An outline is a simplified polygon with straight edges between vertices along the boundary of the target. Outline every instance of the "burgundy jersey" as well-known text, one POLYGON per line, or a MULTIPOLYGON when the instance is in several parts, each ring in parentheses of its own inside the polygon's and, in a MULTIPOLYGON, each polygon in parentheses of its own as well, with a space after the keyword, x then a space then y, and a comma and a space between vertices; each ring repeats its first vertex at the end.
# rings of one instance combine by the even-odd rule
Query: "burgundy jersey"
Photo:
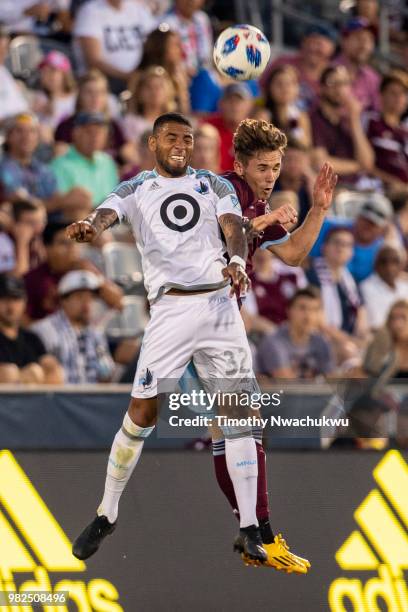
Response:
MULTIPOLYGON (((250 219, 266 214, 270 212, 269 206, 267 202, 261 200, 257 200, 252 190, 244 179, 234 172, 226 172, 222 176, 227 179, 233 184, 240 202, 243 216, 250 219)), ((256 238, 248 245, 249 249, 247 261, 247 274, 251 273, 252 269, 252 257, 257 248, 267 248, 272 245, 282 243, 289 239, 289 234, 283 226, 279 224, 274 224, 266 229, 260 237, 256 238)))
POLYGON ((369 123, 368 121, 367 135, 374 150, 376 158, 376 166, 380 169, 394 176, 405 184, 408 180, 408 126, 403 124, 396 127, 388 125, 381 114, 377 112, 368 115, 369 123))

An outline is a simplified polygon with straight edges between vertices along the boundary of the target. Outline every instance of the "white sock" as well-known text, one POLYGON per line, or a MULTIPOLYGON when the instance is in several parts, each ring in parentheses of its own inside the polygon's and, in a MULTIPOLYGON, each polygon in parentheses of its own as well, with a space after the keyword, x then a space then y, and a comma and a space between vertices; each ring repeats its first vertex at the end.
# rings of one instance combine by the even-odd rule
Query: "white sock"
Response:
POLYGON ((117 520, 119 500, 134 469, 140 457, 144 443, 144 439, 150 434, 154 427, 144 428, 140 427, 134 423, 126 412, 121 429, 117 432, 112 445, 108 463, 104 494, 102 501, 97 510, 97 515, 105 515, 111 524, 117 520))
POLYGON ((256 513, 257 493, 257 479, 258 473, 256 444, 254 438, 251 437, 233 438, 225 438, 225 451, 227 468, 233 485, 240 515, 240 528, 258 524, 256 513))

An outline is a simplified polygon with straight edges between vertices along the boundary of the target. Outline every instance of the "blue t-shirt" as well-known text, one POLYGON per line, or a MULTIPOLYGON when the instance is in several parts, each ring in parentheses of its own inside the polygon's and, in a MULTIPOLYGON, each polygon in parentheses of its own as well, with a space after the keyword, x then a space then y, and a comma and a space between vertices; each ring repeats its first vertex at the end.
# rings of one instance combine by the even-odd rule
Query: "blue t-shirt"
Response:
MULTIPOLYGON (((377 254, 383 244, 384 239, 380 238, 368 245, 355 244, 352 258, 347 267, 353 276, 356 282, 359 283, 364 280, 374 272, 374 265, 377 254)), ((319 235, 310 253, 310 257, 318 257, 322 255, 322 248, 327 232, 332 228, 340 226, 342 227, 353 228, 353 220, 335 217, 325 219, 319 235)))

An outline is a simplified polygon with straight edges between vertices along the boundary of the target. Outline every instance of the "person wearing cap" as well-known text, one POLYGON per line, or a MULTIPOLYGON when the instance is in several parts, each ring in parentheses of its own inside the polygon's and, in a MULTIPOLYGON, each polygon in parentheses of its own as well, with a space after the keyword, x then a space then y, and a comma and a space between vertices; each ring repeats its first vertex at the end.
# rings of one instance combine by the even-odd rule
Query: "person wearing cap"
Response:
POLYGON ((392 232, 393 209, 389 200, 381 194, 373 192, 362 194, 363 201, 355 220, 345 219, 337 217, 327 218, 324 222, 318 239, 314 245, 310 254, 312 258, 321 256, 323 244, 327 233, 330 229, 339 225, 350 228, 354 236, 354 243, 353 256, 347 265, 357 284, 366 279, 374 270, 375 259, 379 250, 383 245, 385 241, 389 242, 393 239, 392 232))
POLYGON ((0 276, 0 383, 62 384, 63 380, 63 375, 61 367, 56 358, 48 353, 39 337, 34 333, 23 328, 21 324, 25 310, 26 296, 24 284, 22 280, 10 275, 3 273, 0 276))
POLYGON ((211 114, 205 118, 205 123, 211 124, 218 130, 221 141, 221 149, 220 147, 221 159, 220 164, 221 172, 232 170, 234 166, 233 135, 241 121, 245 119, 250 115, 254 102, 251 91, 246 83, 240 82, 230 84, 225 87, 219 103, 219 112, 211 114))
POLYGON ((28 103, 24 95, 24 87, 16 81, 5 64, 6 59, 8 55, 9 45, 9 34, 4 24, 0 22, 0 123, 17 113, 28 111, 28 103))
POLYGON ((75 116, 72 145, 65 154, 53 160, 51 166, 56 175, 58 187, 62 193, 66 193, 77 186, 87 190, 91 195, 93 208, 101 203, 116 186, 119 180, 117 169, 112 157, 104 152, 108 136, 108 120, 104 114, 95 112, 80 112, 75 116))
POLYGON ((74 218, 91 208, 91 199, 84 190, 72 189, 66 193, 59 192, 55 175, 52 168, 37 160, 34 154, 40 142, 39 121, 33 113, 21 113, 8 120, 6 125, 5 154, 0 163, 0 181, 2 185, 5 198, 12 202, 23 199, 44 203, 48 213, 56 213, 63 212, 68 214, 68 218, 74 218))
POLYGON ((300 89, 300 102, 303 110, 308 110, 313 107, 318 95, 320 88, 320 78, 323 72, 329 65, 335 51, 337 39, 337 32, 328 24, 311 25, 306 31, 301 41, 299 52, 293 55, 284 54, 271 63, 264 72, 260 80, 262 88, 265 89, 270 77, 271 72, 277 67, 285 64, 294 66, 297 70, 299 75, 300 89))
POLYGON ((312 130, 313 151, 312 155, 314 167, 317 171, 325 161, 330 161, 335 171, 339 176, 339 183, 348 186, 356 186, 365 174, 371 172, 374 166, 374 153, 363 129, 361 121, 361 105, 352 93, 350 76, 346 68, 341 65, 334 65, 327 68, 321 76, 321 89, 317 106, 310 113, 310 119, 312 130))
POLYGON ((60 308, 53 314, 33 324, 31 328, 41 339, 50 355, 54 355, 62 365, 64 372, 64 383, 79 384, 103 382, 110 380, 114 369, 114 363, 109 351, 106 337, 103 332, 98 331, 91 321, 92 309, 93 304, 103 283, 101 277, 87 270, 74 270, 63 276, 58 285, 58 295, 60 299, 60 308))
POLYGON ((336 63, 346 67, 350 75, 352 92, 361 105, 363 110, 379 107, 379 97, 380 77, 378 73, 370 64, 375 47, 375 36, 369 21, 361 17, 356 17, 349 20, 342 29, 341 44, 341 53, 336 59, 336 63))
POLYGON ((380 105, 380 111, 372 111, 367 118, 367 136, 375 152, 375 167, 374 172, 384 183, 391 192, 403 192, 408 193, 408 124, 404 119, 408 109, 408 71, 394 71, 383 77, 380 89, 381 100, 380 105))
POLYGON ((70 61, 67 56, 58 51, 54 50, 46 54, 38 65, 39 75, 39 89, 33 93, 31 103, 31 109, 37 116, 41 124, 42 136, 42 141, 52 142, 54 139, 54 130, 61 121, 73 113, 76 99, 75 82, 70 61))

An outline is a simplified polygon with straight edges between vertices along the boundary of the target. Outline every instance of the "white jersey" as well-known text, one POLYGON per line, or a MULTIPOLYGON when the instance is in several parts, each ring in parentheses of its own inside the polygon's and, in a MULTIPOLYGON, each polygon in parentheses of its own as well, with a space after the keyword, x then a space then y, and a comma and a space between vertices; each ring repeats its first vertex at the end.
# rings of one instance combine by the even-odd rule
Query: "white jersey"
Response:
POLYGON ((222 270, 226 265, 225 250, 218 218, 228 212, 242 217, 240 204, 233 186, 229 181, 207 170, 195 170, 189 167, 185 176, 174 178, 163 177, 155 171, 145 171, 128 181, 121 183, 117 188, 98 208, 107 208, 115 210, 120 221, 126 220, 131 224, 138 249, 141 254, 145 286, 151 303, 169 289, 194 290, 215 289, 225 286, 227 282, 222 275, 222 270))

